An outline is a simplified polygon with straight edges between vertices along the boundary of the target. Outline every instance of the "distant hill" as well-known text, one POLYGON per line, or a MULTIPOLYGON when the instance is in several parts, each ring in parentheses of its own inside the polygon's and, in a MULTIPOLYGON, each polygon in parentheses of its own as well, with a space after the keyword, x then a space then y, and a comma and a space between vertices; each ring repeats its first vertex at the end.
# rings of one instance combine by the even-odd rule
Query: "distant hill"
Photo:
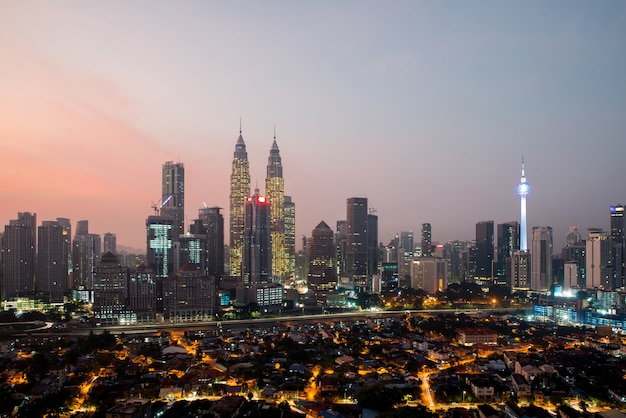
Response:
POLYGON ((134 254, 138 255, 145 254, 145 249, 139 249, 125 246, 121 245, 117 245, 117 250, 119 253, 134 254))

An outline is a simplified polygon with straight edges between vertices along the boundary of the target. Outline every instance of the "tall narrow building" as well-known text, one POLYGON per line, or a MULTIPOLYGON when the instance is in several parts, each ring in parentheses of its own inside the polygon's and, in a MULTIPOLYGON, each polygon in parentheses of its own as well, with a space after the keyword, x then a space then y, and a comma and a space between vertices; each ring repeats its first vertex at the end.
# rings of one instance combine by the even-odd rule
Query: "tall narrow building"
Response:
POLYGON ((597 289, 610 290, 612 285, 613 272, 611 268, 611 249, 610 234, 599 228, 588 228, 588 236, 586 240, 586 289, 597 289))
POLYGON ((68 290, 68 263, 66 237, 64 227, 57 221, 44 221, 38 228, 38 252, 37 256, 38 264, 38 270, 35 287, 38 292, 42 292, 49 297, 51 302, 63 302, 64 293, 68 290))
POLYGON ((92 290, 96 268, 98 264, 101 253, 101 239, 100 235, 88 233, 88 220, 77 221, 76 233, 72 241, 72 288, 82 290, 92 290))
POLYGON ((285 216, 285 243, 287 262, 287 277, 295 277, 296 267, 296 230, 295 226, 296 210, 295 204, 290 196, 285 196, 284 206, 285 216))
POLYGON ((307 280, 309 288, 315 291, 325 291, 332 290, 337 284, 337 273, 335 265, 335 255, 334 234, 331 228, 322 220, 313 231, 309 241, 308 252, 309 267, 307 280))
POLYGON ((207 257, 207 262, 206 275, 217 279, 221 279, 224 273, 224 220, 219 207, 207 207, 199 210, 199 218, 203 226, 203 232, 193 232, 196 233, 203 233, 206 235, 207 257))
POLYGON ((36 215, 28 212, 19 212, 16 220, 10 220, 8 225, 4 227, 4 253, 3 262, 4 280, 2 284, 2 300, 13 298, 20 296, 25 296, 32 292, 34 288, 36 257, 36 215))
POLYGON ((284 186, 283 169, 280 154, 275 135, 268 159, 265 184, 265 194, 270 203, 270 215, 272 250, 272 275, 279 283, 283 283, 288 273, 288 261, 285 238, 285 205, 284 186))
POLYGON ((491 279, 492 275, 493 262, 494 258, 494 221, 490 220, 476 223, 476 243, 475 270, 474 275, 476 280, 484 283, 491 279))
POLYGON ((241 268, 242 272, 242 283, 244 288, 253 288, 257 285, 262 284, 272 283, 272 261, 271 224, 270 220, 271 204, 264 196, 260 195, 257 188, 254 195, 248 198, 245 207, 244 233, 242 253, 243 260, 241 268))
POLYGON ((498 279, 500 284, 506 280, 507 270, 507 264, 512 256, 514 251, 519 249, 519 224, 515 221, 497 224, 497 257, 496 270, 494 274, 498 279))
POLYGON ((532 233, 531 250, 531 290, 542 291, 549 290, 552 284, 552 264, 553 240, 552 227, 537 226, 539 227, 533 227, 532 233))
POLYGON ((236 143, 230 180, 230 196, 229 200, 230 208, 230 224, 229 265, 230 276, 235 277, 241 277, 242 250, 244 231, 244 214, 245 204, 250 194, 250 179, 249 164, 245 144, 240 127, 240 134, 236 143))
POLYGON ((625 210, 624 205, 615 205, 610 208, 611 210, 610 229, 612 244, 612 262, 614 270, 613 289, 624 289, 626 286, 626 249, 625 226, 626 225, 624 215, 625 210))
POLYGON ((175 219, 173 232, 174 238, 184 234, 185 230, 184 225, 184 167, 183 163, 176 163, 169 161, 162 165, 162 199, 159 213, 163 216, 169 216, 175 219))
POLYGON ((432 231, 430 223, 423 223, 421 229, 421 255, 425 257, 430 257, 432 254, 432 231))
POLYGON ((346 270, 347 276, 355 282, 362 282, 367 278, 368 270, 368 203, 367 198, 352 197, 347 199, 346 239, 346 270))

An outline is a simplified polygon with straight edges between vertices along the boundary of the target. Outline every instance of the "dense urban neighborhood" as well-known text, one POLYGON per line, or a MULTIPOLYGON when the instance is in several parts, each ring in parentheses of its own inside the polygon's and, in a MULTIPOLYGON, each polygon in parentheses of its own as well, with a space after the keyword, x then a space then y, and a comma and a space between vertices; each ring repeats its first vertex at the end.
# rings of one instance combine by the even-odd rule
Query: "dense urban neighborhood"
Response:
POLYGON ((66 321, 64 329, 49 328, 45 334, 31 333, 23 338, 4 337, 0 349, 2 353, 0 407, 1 416, 126 417, 417 417, 433 416, 468 417, 548 417, 575 418, 587 416, 621 417, 626 395, 626 344, 622 337, 612 333, 610 328, 567 326, 527 321, 522 310, 500 312, 477 310, 473 313, 396 312, 392 315, 323 316, 318 319, 292 317, 268 322, 231 325, 226 321, 208 326, 134 334, 100 329, 79 321, 66 321))

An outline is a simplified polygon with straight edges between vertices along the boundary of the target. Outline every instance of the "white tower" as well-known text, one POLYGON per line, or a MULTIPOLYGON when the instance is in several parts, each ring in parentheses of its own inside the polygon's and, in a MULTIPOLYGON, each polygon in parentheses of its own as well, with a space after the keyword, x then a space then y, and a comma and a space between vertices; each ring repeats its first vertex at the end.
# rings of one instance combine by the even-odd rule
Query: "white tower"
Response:
POLYGON ((525 252, 528 248, 527 247, 527 237, 526 214, 526 197, 529 191, 529 185, 526 180, 524 169, 524 160, 522 156, 522 171, 521 180, 517 187, 517 192, 520 196, 521 200, 521 208, 520 231, 520 250, 525 252))

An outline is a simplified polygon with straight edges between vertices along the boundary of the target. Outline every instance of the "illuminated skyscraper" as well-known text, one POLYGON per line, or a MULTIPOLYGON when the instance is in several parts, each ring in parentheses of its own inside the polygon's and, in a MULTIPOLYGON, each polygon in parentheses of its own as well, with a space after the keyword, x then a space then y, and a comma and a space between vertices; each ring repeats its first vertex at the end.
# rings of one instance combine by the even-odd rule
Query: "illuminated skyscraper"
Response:
POLYGON ((112 233, 108 232, 104 234, 103 241, 103 253, 111 252, 112 254, 116 254, 117 256, 116 243, 116 235, 112 233))
POLYGON ((66 232, 61 224, 56 221, 44 221, 38 228, 38 252, 37 256, 38 264, 38 272, 36 280, 36 290, 50 296, 51 302, 62 302, 64 294, 68 288, 68 268, 67 245, 65 239, 66 232))
POLYGON ((275 136, 268 159, 265 186, 266 197, 270 203, 270 216, 271 230, 272 252, 272 275, 278 282, 282 283, 288 274, 288 260, 285 239, 285 205, 284 186, 283 169, 280 155, 275 136))
POLYGON ((295 247, 296 237, 295 220, 296 212, 295 204, 292 200, 291 196, 285 196, 284 204, 285 218, 284 217, 285 225, 285 244, 287 260, 287 277, 294 277, 296 268, 296 251, 295 247))
POLYGON ((36 215, 28 212, 19 212, 17 220, 10 220, 8 225, 4 227, 4 255, 3 260, 4 280, 2 284, 2 299, 14 298, 20 296, 25 296, 32 292, 34 287, 36 259, 36 215))
POLYGON ((588 228, 588 236, 586 240, 586 252, 585 256, 586 262, 586 289, 599 289, 610 290, 612 286, 613 272, 611 268, 611 248, 610 235, 599 228, 588 228))
POLYGON ((219 207, 206 207, 199 210, 199 219, 202 226, 201 230, 191 232, 195 234, 206 234, 206 239, 207 265, 205 274, 220 279, 224 273, 224 220, 219 207))
POLYGON ((156 289, 156 301, 155 306, 157 312, 163 312, 163 297, 164 281, 174 272, 173 237, 176 219, 170 216, 148 216, 146 223, 147 246, 146 259, 149 268, 155 273, 156 289))
POLYGON ((169 161, 162 165, 162 199, 159 213, 163 216, 170 216, 175 219, 173 233, 174 238, 185 233, 184 232, 184 165, 181 163, 176 163, 169 161))
POLYGON ((96 268, 99 262, 101 251, 101 239, 100 235, 88 233, 88 220, 77 221, 76 233, 72 241, 72 263, 73 267, 72 280, 72 289, 92 290, 96 268))
POLYGON ((230 205, 230 255, 229 259, 230 265, 230 275, 234 277, 241 277, 242 248, 244 233, 244 210, 246 201, 250 195, 250 179, 249 164, 245 144, 240 127, 240 134, 236 144, 232 166, 232 170, 230 180, 230 197, 229 201, 230 205))
POLYGON ((428 257, 432 255, 431 249, 432 243, 432 231, 430 223, 423 223, 421 230, 421 256, 428 257))
POLYGON ((529 185, 526 180, 524 166, 524 160, 522 157, 522 173, 520 182, 517 187, 517 191, 520 196, 521 202, 520 230, 520 251, 528 251, 527 242, 527 236, 526 213, 526 197, 529 191, 529 185))
POLYGON ((515 250, 519 249, 519 224, 515 221, 509 222, 497 225, 497 258, 496 269, 494 276, 498 276, 498 284, 501 284, 506 279, 507 269, 507 263, 515 250))

